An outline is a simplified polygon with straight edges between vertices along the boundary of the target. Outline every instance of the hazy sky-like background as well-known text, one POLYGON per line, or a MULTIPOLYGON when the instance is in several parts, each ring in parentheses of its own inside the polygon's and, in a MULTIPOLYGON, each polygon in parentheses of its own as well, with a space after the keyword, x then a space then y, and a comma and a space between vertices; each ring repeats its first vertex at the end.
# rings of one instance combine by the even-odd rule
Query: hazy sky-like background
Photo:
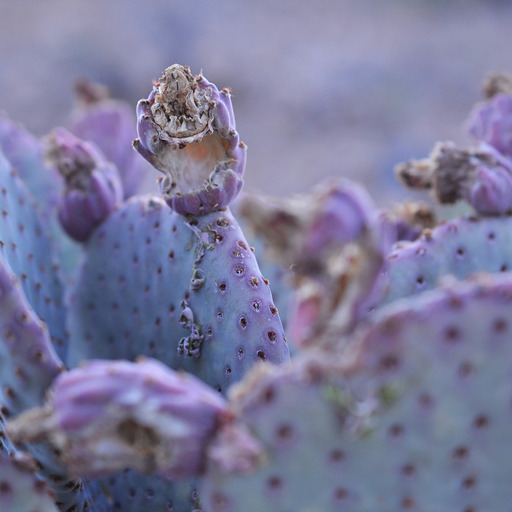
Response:
POLYGON ((399 185, 395 184, 392 169, 399 160, 426 156, 436 140, 453 140, 462 145, 470 144, 461 127, 473 103, 479 99, 482 80, 489 72, 499 70, 512 72, 512 2, 493 0, 254 0, 0 0, 0 107, 40 136, 66 120, 73 103, 73 80, 84 75, 109 86, 113 94, 134 103, 149 93, 152 82, 166 66, 176 62, 190 65, 194 73, 202 69, 206 77, 220 87, 231 86, 239 132, 249 147, 246 181, 248 189, 279 195, 305 191, 327 176, 347 176, 364 182, 381 205, 403 194, 399 185))

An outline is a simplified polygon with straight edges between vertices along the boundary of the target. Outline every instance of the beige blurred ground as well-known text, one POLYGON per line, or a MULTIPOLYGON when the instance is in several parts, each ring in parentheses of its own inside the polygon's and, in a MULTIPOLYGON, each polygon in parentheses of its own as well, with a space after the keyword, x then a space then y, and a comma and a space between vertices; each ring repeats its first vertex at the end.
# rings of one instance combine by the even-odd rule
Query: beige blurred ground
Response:
POLYGON ((429 0, 259 0, 255 2, 239 0, 0 0, 0 107, 39 135, 64 122, 72 104, 72 83, 77 77, 85 75, 109 85, 113 92, 133 103, 150 92, 151 82, 167 66, 175 62, 187 64, 221 86, 232 87, 239 131, 249 147, 246 187, 278 195, 304 191, 325 177, 342 175, 363 181, 381 205, 404 194, 393 178, 392 167, 399 160, 425 156, 435 141, 449 139, 464 144, 469 143, 460 126, 473 102, 479 99, 482 78, 492 70, 512 70, 512 1, 429 0))

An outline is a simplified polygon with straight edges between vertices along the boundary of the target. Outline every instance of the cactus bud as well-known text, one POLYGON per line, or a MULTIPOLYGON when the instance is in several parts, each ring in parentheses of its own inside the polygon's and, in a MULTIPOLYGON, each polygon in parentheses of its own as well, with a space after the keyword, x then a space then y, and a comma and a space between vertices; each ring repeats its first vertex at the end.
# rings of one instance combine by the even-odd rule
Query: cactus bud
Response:
POLYGON ((93 145, 79 139, 64 129, 55 129, 46 139, 46 158, 49 164, 56 167, 65 180, 65 190, 59 206, 58 216, 62 226, 71 237, 78 241, 86 241, 95 227, 104 220, 113 209, 116 204, 122 201, 123 193, 120 179, 116 166, 108 162, 93 145))
POLYGON ((184 478, 197 475, 204 469, 207 443, 214 434, 219 420, 225 415, 229 417, 225 400, 194 376, 173 371, 157 360, 142 359, 135 363, 124 361, 91 361, 81 367, 60 375, 55 381, 49 401, 44 407, 27 411, 9 425, 9 433, 15 439, 26 442, 45 441, 57 449, 64 465, 75 475, 83 477, 95 477, 112 473, 130 467, 144 473, 163 472, 170 478, 184 478))
POLYGON ((409 188, 432 188, 436 198, 441 204, 451 204, 461 200, 466 200, 479 213, 489 215, 503 214, 512 208, 512 161, 488 144, 481 142, 478 146, 462 150, 450 142, 436 144, 429 158, 419 161, 414 160, 397 165, 395 170, 400 181, 409 188))
POLYGON ((484 102, 478 103, 471 112, 468 123, 468 131, 471 136, 480 141, 486 142, 501 152, 512 156, 512 94, 508 94, 498 93, 490 99, 484 102))

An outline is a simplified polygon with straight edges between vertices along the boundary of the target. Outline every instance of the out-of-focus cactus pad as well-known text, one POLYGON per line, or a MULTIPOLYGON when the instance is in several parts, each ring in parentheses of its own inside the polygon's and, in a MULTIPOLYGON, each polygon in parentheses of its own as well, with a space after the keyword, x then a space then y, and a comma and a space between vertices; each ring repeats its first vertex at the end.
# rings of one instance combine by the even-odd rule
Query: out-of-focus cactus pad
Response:
POLYGON ((508 226, 511 217, 483 218, 470 217, 449 221, 432 230, 427 230, 420 238, 413 242, 402 242, 395 245, 388 258, 382 281, 385 291, 381 303, 386 303, 402 297, 409 296, 436 287, 440 279, 449 275, 459 279, 464 279, 476 272, 498 273, 512 269, 512 234, 508 226))
POLYGON ((324 359, 310 355, 292 369, 271 373, 248 380, 235 399, 242 417, 268 448, 268 464, 252 475, 243 478, 224 475, 213 468, 202 488, 203 509, 209 512, 261 511, 343 511, 373 512, 377 510, 500 511, 512 498, 510 483, 512 465, 507 448, 512 442, 510 313, 512 302, 512 278, 501 276, 494 281, 490 279, 432 292, 390 306, 360 338, 354 363, 336 369, 332 354, 324 359))
POLYGON ((0 149, 33 195, 36 196, 41 209, 41 214, 47 218, 51 216, 51 212, 58 203, 63 183, 55 169, 46 166, 43 160, 43 144, 21 125, 11 120, 4 114, 0 113, 0 149))
POLYGON ((10 459, 0 455, 0 509, 4 512, 58 512, 52 495, 44 482, 34 475, 34 464, 27 460, 23 459, 10 459))
POLYGON ((60 355, 65 353, 67 336, 65 330, 65 307, 63 303, 63 286, 61 282, 52 242, 41 218, 41 214, 34 202, 33 197, 0 153, 0 250, 1 258, 7 262, 14 273, 19 279, 27 299, 36 312, 48 326, 54 343, 60 355))

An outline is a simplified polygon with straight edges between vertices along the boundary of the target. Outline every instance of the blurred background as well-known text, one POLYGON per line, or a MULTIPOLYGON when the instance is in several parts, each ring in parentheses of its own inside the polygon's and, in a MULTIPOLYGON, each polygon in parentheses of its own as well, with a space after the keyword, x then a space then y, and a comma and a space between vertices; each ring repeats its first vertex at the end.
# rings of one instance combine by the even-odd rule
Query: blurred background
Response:
POLYGON ((363 182, 381 206, 406 194, 395 182, 392 169, 398 161, 427 156, 436 140, 452 140, 464 146, 469 143, 462 126, 473 103, 481 98, 481 82, 490 71, 512 71, 512 1, 489 0, 260 0, 253 2, 238 0, 0 0, 0 107, 39 136, 64 123, 73 105, 73 82, 82 75, 107 85, 114 95, 135 104, 139 98, 148 96, 153 79, 158 79, 164 67, 176 62, 190 65, 194 73, 201 71, 220 87, 231 87, 239 132, 249 147, 245 189, 280 195, 304 191, 328 176, 346 176, 363 182))

